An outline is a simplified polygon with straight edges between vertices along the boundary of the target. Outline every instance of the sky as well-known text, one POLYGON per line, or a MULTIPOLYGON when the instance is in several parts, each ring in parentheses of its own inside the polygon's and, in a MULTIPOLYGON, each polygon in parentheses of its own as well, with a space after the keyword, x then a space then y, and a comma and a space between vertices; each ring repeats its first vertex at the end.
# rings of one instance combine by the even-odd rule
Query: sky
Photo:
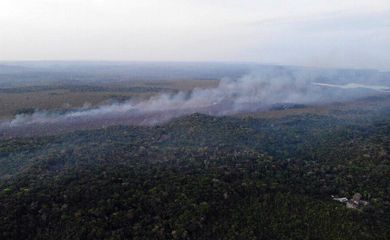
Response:
POLYGON ((0 60, 6 61, 27 60, 85 60, 130 61, 205 61, 250 62, 325 67, 362 68, 373 68, 383 70, 390 70, 390 0, 217 0, 63 0, 0 0, 0 60))

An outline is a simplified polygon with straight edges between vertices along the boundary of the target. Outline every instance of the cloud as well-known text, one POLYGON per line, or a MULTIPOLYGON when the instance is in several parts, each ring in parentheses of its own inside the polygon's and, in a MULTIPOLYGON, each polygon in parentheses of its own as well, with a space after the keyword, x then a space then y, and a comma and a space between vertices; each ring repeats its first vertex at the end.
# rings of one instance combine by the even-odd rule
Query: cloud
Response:
POLYGON ((89 60, 190 61, 249 61, 295 65, 299 65, 390 69, 389 28, 389 1, 380 0, 314 1, 303 0, 289 1, 256 1, 252 0, 236 1, 181 1, 177 0, 167 1, 147 0, 143 1, 121 0, 114 1, 100 0, 77 1, 73 0, 39 0, 35 1, 19 0, 1 0, 0 5, 0 60, 49 60, 89 60), (329 56, 336 56, 332 60, 329 56))

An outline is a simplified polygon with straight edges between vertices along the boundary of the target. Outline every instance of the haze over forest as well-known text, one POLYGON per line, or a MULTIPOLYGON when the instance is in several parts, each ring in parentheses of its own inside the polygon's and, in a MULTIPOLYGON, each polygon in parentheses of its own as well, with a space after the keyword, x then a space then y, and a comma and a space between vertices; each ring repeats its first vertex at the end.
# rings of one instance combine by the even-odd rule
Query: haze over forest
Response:
POLYGON ((0 239, 117 240, 121 239, 194 240, 200 239, 323 240, 390 240, 390 0, 212 0, 0 0, 0 239))

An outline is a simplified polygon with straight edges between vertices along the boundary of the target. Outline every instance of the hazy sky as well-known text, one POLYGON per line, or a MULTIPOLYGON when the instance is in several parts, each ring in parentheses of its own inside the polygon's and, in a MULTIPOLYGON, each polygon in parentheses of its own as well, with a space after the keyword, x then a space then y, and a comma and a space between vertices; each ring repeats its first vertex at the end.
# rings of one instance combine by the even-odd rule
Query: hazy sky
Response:
POLYGON ((255 62, 333 67, 364 67, 390 70, 390 0, 190 0, 0 0, 0 60, 94 60, 187 61, 251 61, 255 62))

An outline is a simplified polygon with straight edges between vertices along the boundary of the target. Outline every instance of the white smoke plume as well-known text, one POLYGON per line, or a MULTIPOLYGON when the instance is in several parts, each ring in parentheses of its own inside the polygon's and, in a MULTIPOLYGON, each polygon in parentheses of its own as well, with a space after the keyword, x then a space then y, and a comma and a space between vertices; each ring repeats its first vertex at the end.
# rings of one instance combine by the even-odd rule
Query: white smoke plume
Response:
MULTIPOLYGON (((263 71, 249 74, 237 79, 222 79, 216 88, 204 89, 195 89, 189 92, 179 92, 175 94, 163 94, 152 97, 145 101, 130 101, 101 106, 94 108, 83 108, 63 113, 54 113, 39 111, 32 114, 20 114, 11 120, 0 122, 0 130, 4 132, 23 131, 37 132, 42 131, 55 131, 59 132, 69 129, 80 129, 121 124, 150 125, 163 122, 175 117, 198 112, 216 115, 222 115, 265 110, 274 104, 284 103, 305 104, 312 104, 329 102, 354 97, 353 93, 346 94, 345 90, 351 87, 341 87, 337 85, 319 83, 313 82, 317 77, 307 73, 297 72, 293 74, 288 72, 263 71), (334 90, 337 86, 341 90, 334 90)), ((373 86, 372 90, 379 90, 373 86)))
POLYGON ((355 83, 351 83, 343 85, 332 84, 326 83, 321 83, 313 82, 314 85, 328 87, 346 89, 369 89, 377 91, 390 93, 390 87, 386 86, 374 85, 368 85, 355 83))

